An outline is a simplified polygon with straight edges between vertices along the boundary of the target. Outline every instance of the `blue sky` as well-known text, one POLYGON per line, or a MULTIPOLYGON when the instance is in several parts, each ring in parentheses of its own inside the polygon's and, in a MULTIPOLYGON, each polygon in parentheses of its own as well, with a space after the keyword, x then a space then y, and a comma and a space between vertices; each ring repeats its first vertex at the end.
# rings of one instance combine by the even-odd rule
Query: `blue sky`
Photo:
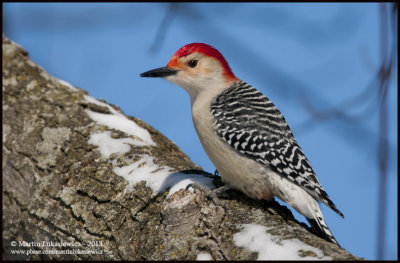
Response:
MULTIPOLYGON (((167 3, 140 3, 92 4, 88 3, 60 4, 4 3, 3 8, 3 31, 7 37, 23 46, 29 52, 30 58, 52 75, 88 91, 91 96, 118 105, 126 114, 140 118, 157 129, 178 145, 198 165, 211 173, 215 170, 203 150, 192 125, 189 96, 184 90, 162 79, 139 78, 140 73, 166 64, 176 50, 188 43, 201 42, 213 45, 225 56, 236 76, 257 88, 276 104, 287 120, 298 142, 307 156, 324 188, 345 217, 341 218, 323 204, 322 210, 328 225, 340 244, 354 255, 368 259, 376 259, 378 172, 378 89, 376 74, 381 61, 380 48, 380 4, 372 3, 288 3, 185 3, 172 7, 167 3), (333 118, 317 121, 311 118, 310 108, 323 112, 335 106, 350 116, 364 114, 359 118, 333 118), (364 91, 366 95, 362 100, 343 106, 343 102, 356 96, 364 91)), ((389 149, 384 259, 397 259, 398 230, 397 145, 397 61, 396 59, 388 91, 388 131, 389 149)), ((299 220, 305 221, 303 217, 295 214, 299 220)))

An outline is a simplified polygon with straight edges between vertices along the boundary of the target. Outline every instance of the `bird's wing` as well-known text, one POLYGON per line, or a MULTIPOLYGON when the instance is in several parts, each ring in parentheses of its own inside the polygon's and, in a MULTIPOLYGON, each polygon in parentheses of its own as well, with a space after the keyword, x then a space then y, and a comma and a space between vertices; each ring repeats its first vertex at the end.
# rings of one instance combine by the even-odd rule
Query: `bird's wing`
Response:
POLYGON ((302 150, 297 143, 285 119, 281 113, 270 100, 257 90, 243 81, 233 83, 231 87, 215 98, 211 106, 211 112, 214 118, 214 123, 217 129, 218 136, 237 151, 258 162, 269 167, 273 171, 288 180, 299 186, 315 198, 324 203, 336 212, 343 217, 343 215, 336 207, 320 184, 310 164, 302 150))

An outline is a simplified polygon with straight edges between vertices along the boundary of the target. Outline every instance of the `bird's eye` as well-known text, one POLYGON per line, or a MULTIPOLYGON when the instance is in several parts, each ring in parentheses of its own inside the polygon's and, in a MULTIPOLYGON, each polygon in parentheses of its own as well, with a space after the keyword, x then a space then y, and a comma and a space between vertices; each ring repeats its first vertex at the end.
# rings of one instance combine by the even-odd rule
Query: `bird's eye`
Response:
POLYGON ((194 59, 190 60, 187 64, 189 67, 193 68, 197 66, 198 61, 199 60, 194 59))

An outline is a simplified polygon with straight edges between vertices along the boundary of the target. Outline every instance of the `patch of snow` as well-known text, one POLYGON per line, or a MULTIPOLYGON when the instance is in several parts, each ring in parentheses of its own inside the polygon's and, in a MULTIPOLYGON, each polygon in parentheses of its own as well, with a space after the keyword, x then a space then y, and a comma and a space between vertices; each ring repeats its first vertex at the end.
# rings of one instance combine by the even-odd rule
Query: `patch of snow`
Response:
MULTIPOLYGON (((167 198, 181 189, 186 189, 187 185, 193 183, 197 183, 202 185, 209 189, 214 189, 213 179, 199 174, 186 174, 177 172, 173 172, 173 168, 166 166, 161 167, 154 163, 153 157, 145 154, 135 155, 134 158, 140 157, 139 160, 129 165, 113 168, 114 173, 125 178, 129 182, 126 191, 131 191, 136 184, 145 180, 147 187, 151 188, 153 192, 153 196, 159 193, 163 193, 170 188, 167 198)), ((130 120, 109 105, 93 98, 85 95, 85 100, 91 103, 106 107, 110 110, 111 114, 105 114, 96 112, 89 110, 85 110, 89 117, 98 123, 114 129, 122 131, 132 136, 134 138, 127 138, 113 139, 111 136, 111 131, 99 132, 91 134, 88 142, 99 147, 99 151, 106 160, 111 154, 115 153, 121 155, 129 151, 131 145, 139 146, 156 145, 152 139, 150 133, 145 129, 137 125, 134 121, 130 120)), ((117 162, 114 160, 113 165, 117 162)))
POLYGON ((169 167, 163 167, 161 168, 153 162, 153 157, 146 155, 140 155, 141 159, 138 161, 127 166, 119 167, 115 167, 113 170, 116 174, 125 178, 129 182, 127 191, 131 191, 134 186, 138 183, 142 181, 146 181, 146 185, 153 190, 153 195, 163 191, 163 183, 168 176, 171 172, 169 167))
POLYGON ((208 253, 199 253, 197 256, 196 260, 212 260, 212 256, 208 253))
POLYGON ((87 110, 85 110, 89 117, 98 123, 114 129, 119 130, 136 138, 144 143, 144 145, 151 145, 155 146, 156 145, 152 139, 150 133, 146 130, 135 123, 135 122, 128 119, 124 115, 110 114, 104 114, 87 110))
POLYGON ((127 166, 113 168, 113 170, 116 174, 125 178, 129 182, 127 190, 131 191, 136 184, 142 181, 146 181, 146 186, 152 189, 154 195, 165 192, 169 187, 170 190, 167 197, 168 198, 174 193, 181 189, 185 189, 188 184, 195 182, 203 185, 209 189, 215 188, 211 178, 196 174, 185 174, 177 172, 172 172, 172 168, 167 166, 161 167, 153 162, 153 157, 146 155, 141 155, 141 160, 127 166))
POLYGON ((98 106, 107 107, 109 109, 112 114, 121 114, 117 111, 112 107, 106 103, 100 101, 90 96, 86 95, 84 95, 84 99, 90 103, 100 105, 98 106))
POLYGON ((242 231, 234 235, 233 240, 237 246, 244 247, 253 252, 258 252, 258 260, 332 260, 332 257, 324 256, 321 250, 304 243, 298 239, 280 240, 279 238, 266 232, 271 228, 256 224, 244 224, 242 231), (301 257, 298 252, 303 251, 313 251, 318 257, 305 256, 307 257, 301 257))
POLYGON ((63 80, 56 78, 55 78, 58 82, 65 86, 74 91, 78 91, 78 89, 73 86, 69 83, 63 80))
POLYGON ((111 135, 111 131, 106 131, 104 132, 91 134, 88 142, 91 144, 98 146, 99 148, 100 153, 106 158, 107 158, 112 154, 114 153, 123 154, 129 151, 131 147, 128 144, 140 146, 146 145, 142 142, 140 142, 131 138, 112 139, 111 135))
MULTIPOLYGON (((215 189, 215 185, 213 183, 213 179, 199 174, 186 174, 177 172, 177 173, 170 174, 170 178, 167 178, 168 184, 167 182, 168 187, 171 187, 169 191, 168 198, 174 193, 182 189, 186 189, 186 188, 189 184, 196 183, 204 186, 208 189, 213 190, 211 189, 215 189)), ((191 188, 187 189, 192 192, 195 191, 191 188)))
POLYGON ((89 115, 89 117, 98 123, 114 129, 122 131, 132 136, 142 142, 143 142, 143 146, 146 145, 150 145, 157 146, 152 139, 150 133, 145 129, 136 124, 134 121, 130 120, 125 116, 114 109, 110 106, 97 100, 92 97, 85 95, 85 100, 92 103, 109 108, 112 114, 105 114, 92 111, 88 109, 84 111, 89 115))

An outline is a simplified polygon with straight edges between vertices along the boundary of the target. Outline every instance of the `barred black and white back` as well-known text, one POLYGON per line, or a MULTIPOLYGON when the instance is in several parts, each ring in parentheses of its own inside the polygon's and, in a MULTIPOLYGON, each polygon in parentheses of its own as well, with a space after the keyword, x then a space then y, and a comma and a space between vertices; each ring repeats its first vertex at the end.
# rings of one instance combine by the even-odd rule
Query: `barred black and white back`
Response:
MULTIPOLYGON (((243 81, 237 81, 222 93, 218 95, 210 106, 217 132, 220 139, 232 147, 241 154, 250 158, 261 164, 265 165, 274 172, 289 182, 299 186, 316 200, 321 201, 343 217, 343 215, 336 207, 318 181, 312 168, 305 155, 296 141, 285 119, 281 113, 270 100, 257 90, 243 81)), ((313 218, 307 218, 313 228, 317 231, 319 235, 333 242, 337 243, 325 223, 319 208, 313 214, 313 218)), ((282 197, 283 193, 276 193, 278 197, 282 197)))

